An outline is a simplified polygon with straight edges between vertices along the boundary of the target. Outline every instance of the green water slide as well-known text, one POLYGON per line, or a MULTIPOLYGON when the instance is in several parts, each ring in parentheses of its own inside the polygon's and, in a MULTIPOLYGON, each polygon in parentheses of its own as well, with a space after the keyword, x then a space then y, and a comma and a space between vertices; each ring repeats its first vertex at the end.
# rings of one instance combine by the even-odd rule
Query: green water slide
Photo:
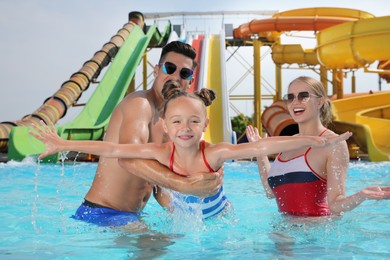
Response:
MULTIPOLYGON (((152 45, 156 46, 160 42, 168 38, 170 24, 162 35, 157 28, 156 23, 148 29, 146 36, 138 26, 131 32, 117 54, 90 98, 83 109, 77 117, 63 126, 56 126, 57 133, 64 139, 81 140, 98 140, 102 139, 113 111, 116 106, 124 97, 128 87, 135 74, 138 66, 146 49, 153 39, 152 45)), ((8 160, 22 161, 25 157, 39 154, 44 151, 44 145, 38 140, 28 134, 31 129, 31 127, 14 127, 10 133, 8 155, 8 160)), ((44 158, 46 162, 58 162, 58 154, 44 158)))

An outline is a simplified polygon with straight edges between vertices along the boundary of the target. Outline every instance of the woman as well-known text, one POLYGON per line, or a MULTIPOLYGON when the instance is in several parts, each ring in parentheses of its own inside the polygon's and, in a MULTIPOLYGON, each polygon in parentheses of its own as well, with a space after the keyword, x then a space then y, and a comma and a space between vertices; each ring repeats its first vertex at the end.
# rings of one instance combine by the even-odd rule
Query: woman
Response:
MULTIPOLYGON (((321 147, 304 147, 279 154, 271 167, 267 156, 259 156, 257 159, 260 177, 268 198, 275 198, 280 212, 290 215, 307 216, 325 216, 351 210, 367 199, 377 200, 390 198, 390 187, 368 187, 350 196, 346 196, 345 185, 346 174, 349 162, 349 154, 346 141, 342 141, 331 146, 321 147)), ((298 125, 299 129, 297 136, 319 136, 330 138, 338 135, 325 127, 332 120, 331 104, 321 83, 315 79, 308 77, 299 77, 291 82, 288 88, 288 93, 284 98, 290 114, 298 125)), ((247 129, 247 136, 250 143, 261 139, 257 129, 250 126, 247 129)))

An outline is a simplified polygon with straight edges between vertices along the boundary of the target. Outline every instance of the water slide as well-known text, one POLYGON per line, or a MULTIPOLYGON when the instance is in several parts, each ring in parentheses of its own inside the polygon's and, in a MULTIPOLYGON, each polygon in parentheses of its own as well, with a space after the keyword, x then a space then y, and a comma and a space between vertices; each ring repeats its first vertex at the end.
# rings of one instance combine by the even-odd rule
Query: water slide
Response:
MULTIPOLYGON (((155 24, 148 29, 147 35, 139 26, 134 26, 126 38, 123 39, 124 43, 119 49, 114 59, 90 98, 83 109, 77 117, 68 123, 62 126, 56 127, 58 133, 63 139, 84 140, 98 140, 102 139, 106 129, 112 112, 115 107, 124 97, 137 68, 147 47, 151 45, 156 46, 168 38, 170 30, 170 23, 162 35, 155 24)), ((22 160, 27 156, 41 153, 44 149, 43 144, 28 134, 30 127, 22 126, 18 126, 12 128, 9 138, 8 157, 9 160, 22 160)), ((44 159, 48 162, 56 162, 58 159, 58 155, 54 155, 44 159)), ((43 118, 45 122, 53 121, 43 118)))
MULTIPOLYGON (((329 69, 347 69, 364 68, 375 61, 390 60, 390 17, 375 17, 368 13, 359 10, 339 8, 308 8, 288 11, 276 14, 270 19, 254 20, 235 29, 233 34, 237 38, 247 38, 251 35, 256 34, 266 38, 270 41, 274 41, 282 31, 299 31, 306 30, 317 31, 317 49, 304 50, 300 45, 286 45, 274 44, 272 58, 276 64, 293 63, 313 65, 320 64, 329 69)), ((389 129, 390 121, 388 103, 389 93, 378 94, 372 95, 362 95, 341 100, 334 101, 335 130, 340 133, 348 130, 354 132, 354 138, 356 143, 363 152, 368 154, 370 161, 377 161, 390 160, 390 150, 389 146, 390 132, 382 129, 389 129)), ((281 103, 275 103, 265 110, 262 117, 263 124, 270 135, 282 133, 284 127, 291 127, 294 123, 286 118, 287 110, 281 108, 281 103)))
MULTIPOLYGON (((385 16, 341 24, 320 32, 317 36, 317 55, 320 62, 329 68, 358 68, 365 67, 375 61, 390 60, 390 16, 385 16)), ((390 92, 384 92, 382 93, 376 93, 336 100, 332 101, 335 118, 335 127, 339 133, 348 130, 354 133, 353 140, 364 153, 367 153, 370 161, 390 161, 390 132, 388 131, 390 124, 390 92)))
POLYGON ((210 119, 209 125, 204 135, 205 140, 211 143, 225 142, 236 143, 236 138, 235 134, 232 130, 229 112, 229 106, 227 89, 225 56, 225 40, 224 31, 219 34, 213 35, 204 38, 203 42, 201 63, 203 72, 200 81, 200 87, 206 87, 215 91, 217 96, 212 105, 207 108, 207 112, 210 119))
POLYGON ((191 43, 190 44, 196 49, 197 53, 196 59, 195 59, 198 65, 195 69, 194 72, 194 80, 190 86, 189 90, 187 91, 192 92, 196 91, 199 89, 203 87, 201 86, 200 85, 200 80, 203 75, 204 74, 200 72, 202 67, 201 61, 203 53, 203 49, 202 47, 203 45, 204 35, 198 35, 197 37, 193 38, 191 43))
MULTIPOLYGON (((379 92, 377 93, 362 95, 343 99, 333 100, 332 103, 335 117, 334 124, 334 129, 340 133, 347 131, 353 132, 354 134, 351 138, 363 153, 367 153, 370 161, 390 161, 390 101, 390 92, 379 92)), ((354 156, 359 156, 359 154, 355 154, 354 156)))
POLYGON ((143 27, 143 22, 131 21, 125 24, 122 29, 119 30, 117 34, 112 37, 109 42, 103 45, 102 49, 96 52, 92 58, 84 63, 81 69, 75 73, 66 81, 60 87, 51 97, 47 98, 39 108, 32 113, 24 117, 21 120, 0 122, 0 152, 7 152, 8 148, 9 135, 13 127, 18 126, 29 126, 32 124, 38 124, 40 120, 44 120, 46 123, 51 122, 56 123, 58 120, 66 115, 68 108, 72 106, 79 98, 82 94, 99 75, 102 69, 107 66, 116 55, 119 49, 123 44, 125 40, 133 30, 138 25, 143 27))

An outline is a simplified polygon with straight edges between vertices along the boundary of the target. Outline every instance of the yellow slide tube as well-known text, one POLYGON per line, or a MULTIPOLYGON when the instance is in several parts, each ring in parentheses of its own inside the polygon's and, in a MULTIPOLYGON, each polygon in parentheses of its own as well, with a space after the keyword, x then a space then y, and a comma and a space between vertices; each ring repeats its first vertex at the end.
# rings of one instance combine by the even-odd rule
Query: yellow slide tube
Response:
POLYGON ((317 34, 317 46, 316 50, 320 63, 324 66, 331 69, 348 69, 364 67, 377 60, 390 60, 390 16, 379 17, 340 24, 321 31, 317 34))

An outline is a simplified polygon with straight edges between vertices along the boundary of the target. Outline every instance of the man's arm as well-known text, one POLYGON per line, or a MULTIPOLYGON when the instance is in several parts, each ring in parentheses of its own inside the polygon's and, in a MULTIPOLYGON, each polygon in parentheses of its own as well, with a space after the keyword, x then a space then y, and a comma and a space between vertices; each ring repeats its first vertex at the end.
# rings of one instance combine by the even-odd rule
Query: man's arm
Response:
POLYGON ((137 176, 144 179, 153 184, 181 192, 181 193, 194 195, 200 197, 205 197, 216 194, 222 185, 223 183, 223 169, 221 169, 217 172, 213 173, 200 173, 185 177, 177 175, 158 162, 153 160, 129 159, 119 159, 119 165, 128 171, 137 176))

